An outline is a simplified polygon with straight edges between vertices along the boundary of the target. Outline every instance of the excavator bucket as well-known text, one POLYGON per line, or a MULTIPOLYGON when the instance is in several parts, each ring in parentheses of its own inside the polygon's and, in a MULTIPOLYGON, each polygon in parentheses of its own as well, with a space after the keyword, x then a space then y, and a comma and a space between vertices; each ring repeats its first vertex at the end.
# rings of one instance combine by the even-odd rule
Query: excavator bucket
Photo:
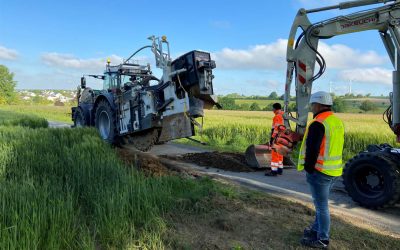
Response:
POLYGON ((271 158, 271 147, 268 145, 250 145, 246 150, 245 154, 245 158, 248 165, 254 168, 266 168, 270 166, 271 158))
MULTIPOLYGON (((269 168, 270 166, 271 160, 271 156, 272 148, 268 145, 251 145, 246 149, 245 154, 245 159, 248 165, 254 168, 269 168)), ((283 164, 285 168, 291 167, 295 166, 293 162, 289 157, 285 156, 284 155, 283 164)))

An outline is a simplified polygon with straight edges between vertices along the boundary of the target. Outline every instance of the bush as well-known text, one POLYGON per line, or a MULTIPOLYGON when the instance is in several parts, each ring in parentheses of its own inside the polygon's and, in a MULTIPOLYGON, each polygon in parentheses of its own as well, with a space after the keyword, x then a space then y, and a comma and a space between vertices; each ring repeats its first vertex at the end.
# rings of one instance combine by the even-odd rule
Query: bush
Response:
POLYGON ((377 106, 376 108, 375 102, 374 104, 373 102, 369 100, 366 100, 362 102, 360 106, 360 109, 366 112, 374 110, 376 110, 377 106))
POLYGON ((346 107, 345 103, 343 99, 338 97, 333 100, 333 104, 332 108, 335 112, 340 113, 341 113, 345 112, 346 108, 346 107))
POLYGON ((260 111, 261 109, 257 103, 255 102, 251 104, 249 108, 251 112, 252 111, 260 111))
POLYGON ((250 110, 250 105, 248 103, 244 103, 240 105, 239 110, 248 111, 250 110))
POLYGON ((227 97, 222 97, 218 99, 219 104, 222 106, 222 109, 227 110, 235 110, 239 108, 238 105, 235 104, 235 99, 227 97))
POLYGON ((268 97, 270 100, 275 100, 279 98, 278 94, 276 93, 278 92, 273 91, 273 93, 272 91, 268 97))

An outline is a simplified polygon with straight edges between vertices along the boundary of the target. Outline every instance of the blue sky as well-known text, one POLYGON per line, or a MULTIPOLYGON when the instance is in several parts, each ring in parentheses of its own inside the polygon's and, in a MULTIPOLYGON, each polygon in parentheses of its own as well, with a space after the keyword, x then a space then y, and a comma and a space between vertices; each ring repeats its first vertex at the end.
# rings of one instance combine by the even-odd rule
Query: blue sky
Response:
MULTIPOLYGON (((173 58, 194 49, 199 49, 211 52, 217 64, 214 86, 216 94, 239 93, 250 95, 265 95, 273 91, 283 94, 286 68, 285 54, 287 37, 293 20, 299 7, 311 8, 334 4, 341 1, 327 0, 233 1, 222 0, 186 1, 124 1, 120 0, 62 1, 0 0, 0 64, 6 65, 14 73, 20 89, 75 89, 82 74, 102 74, 107 57, 117 63, 141 46, 150 44, 147 37, 153 34, 157 36, 166 35, 170 43, 173 58)), ((328 90, 331 83, 334 91, 342 94, 347 92, 351 81, 353 93, 386 94, 391 91, 391 65, 376 30, 344 36, 322 41, 319 48, 327 59, 327 73, 314 83, 314 90, 328 90)), ((310 16, 311 20, 318 21, 349 12, 329 11, 310 16)), ((150 52, 140 54, 142 59, 152 58, 150 52)), ((93 82, 93 87, 101 87, 100 82, 93 82)))

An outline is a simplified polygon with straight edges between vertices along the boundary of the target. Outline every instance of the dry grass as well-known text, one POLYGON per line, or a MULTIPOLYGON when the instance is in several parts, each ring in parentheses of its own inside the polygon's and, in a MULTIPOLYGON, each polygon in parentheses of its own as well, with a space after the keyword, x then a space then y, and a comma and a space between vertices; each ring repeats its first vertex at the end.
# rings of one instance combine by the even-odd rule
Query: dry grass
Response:
MULTIPOLYGON (((308 226, 314 219, 314 211, 302 204, 286 201, 266 194, 229 186, 222 186, 219 194, 202 201, 198 206, 203 208, 200 213, 184 213, 179 217, 171 216, 168 224, 169 228, 166 237, 171 249, 304 249, 299 243, 304 227, 308 226)), ((366 230, 358 228, 339 218, 333 216, 330 249, 400 249, 400 240, 366 230)))

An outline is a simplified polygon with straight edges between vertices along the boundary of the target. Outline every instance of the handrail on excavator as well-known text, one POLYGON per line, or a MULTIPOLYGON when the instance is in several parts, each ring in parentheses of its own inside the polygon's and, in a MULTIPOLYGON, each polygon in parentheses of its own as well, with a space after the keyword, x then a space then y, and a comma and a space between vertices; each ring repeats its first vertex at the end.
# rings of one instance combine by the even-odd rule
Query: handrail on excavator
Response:
POLYGON ((378 4, 382 3, 385 4, 389 2, 400 2, 399 0, 359 0, 355 1, 350 1, 342 2, 336 5, 329 6, 318 8, 307 10, 304 11, 307 13, 311 13, 329 10, 338 9, 347 9, 357 7, 365 6, 369 5, 378 4))

